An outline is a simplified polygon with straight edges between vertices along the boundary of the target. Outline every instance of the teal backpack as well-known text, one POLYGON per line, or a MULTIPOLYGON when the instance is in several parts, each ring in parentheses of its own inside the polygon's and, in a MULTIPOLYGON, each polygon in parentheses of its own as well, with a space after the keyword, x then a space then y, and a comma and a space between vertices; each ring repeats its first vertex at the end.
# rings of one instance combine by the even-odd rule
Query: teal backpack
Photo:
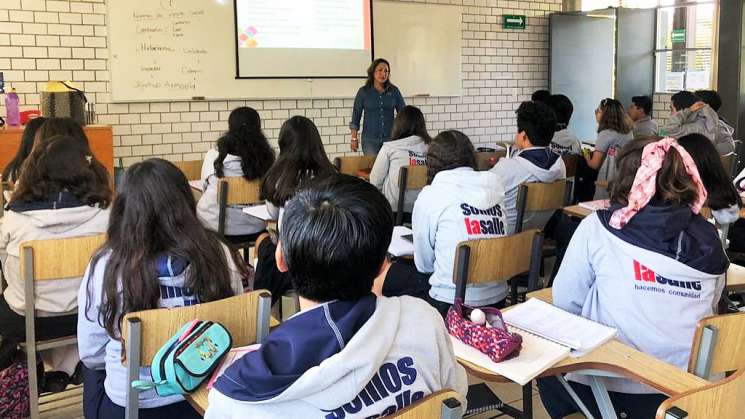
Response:
POLYGON ((190 393, 199 387, 219 365, 224 355, 230 351, 232 344, 231 334, 220 323, 209 321, 194 320, 181 327, 179 331, 162 346, 153 359, 151 367, 151 375, 152 381, 136 380, 131 383, 132 388, 142 391, 154 388, 159 396, 165 396, 190 393))

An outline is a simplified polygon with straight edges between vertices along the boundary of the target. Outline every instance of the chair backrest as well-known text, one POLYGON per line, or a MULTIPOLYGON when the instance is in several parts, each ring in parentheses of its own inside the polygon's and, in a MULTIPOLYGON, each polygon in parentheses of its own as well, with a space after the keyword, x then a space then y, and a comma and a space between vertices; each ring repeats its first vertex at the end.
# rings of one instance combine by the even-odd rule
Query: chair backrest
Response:
POLYGON ((234 205, 248 205, 260 202, 261 180, 258 179, 250 181, 242 177, 225 177, 218 180, 218 204, 219 208, 218 221, 218 233, 224 235, 225 228, 226 210, 227 206, 234 205))
POLYGON ((173 161, 172 163, 178 167, 184 174, 187 178, 187 180, 197 180, 201 179, 201 170, 203 162, 200 160, 191 160, 187 161, 173 161))
POLYGON ((474 284, 509 280, 514 277, 527 272, 529 276, 528 292, 536 289, 541 259, 543 236, 540 230, 532 229, 524 232, 502 237, 472 240, 462 242, 457 245, 455 262, 454 279, 456 286, 456 295, 465 300, 466 284, 474 284))
POLYGON ((739 313, 710 316, 699 321, 695 333, 689 361, 688 371, 700 377, 708 379, 710 375, 739 370, 745 370, 745 313, 739 313))
POLYGON ((745 409, 745 368, 722 381, 680 394, 669 398, 661 404, 657 411, 656 419, 673 419, 688 418, 692 419, 705 418, 741 418, 745 409))
POLYGON ((569 196, 569 190, 567 181, 563 179, 550 183, 524 183, 519 186, 516 204, 517 215, 516 219, 515 232, 522 231, 523 221, 526 213, 531 212, 559 210, 566 206, 569 196))
POLYGON ((395 413, 391 418, 400 419, 459 419, 463 416, 464 412, 462 404, 458 401, 456 392, 451 390, 440 390, 395 413))
POLYGON ((500 159, 506 157, 506 149, 501 151, 487 152, 477 152, 476 157, 477 171, 484 171, 488 170, 494 166, 500 159))
POLYGON ((720 155, 720 160, 728 176, 731 178, 736 174, 737 158, 737 154, 733 152, 725 155, 720 155))
POLYGON ((412 165, 408 166, 400 167, 399 180, 399 189, 398 204, 396 209, 397 213, 396 225, 402 225, 405 200, 405 192, 409 189, 422 189, 427 183, 427 166, 423 165, 412 165))
POLYGON ((580 155, 574 154, 563 154, 562 158, 564 162, 566 171, 566 177, 571 178, 575 176, 578 163, 578 158, 579 160, 580 155))
POLYGON ((21 276, 26 281, 33 281, 52 280, 82 277, 95 251, 104 243, 106 238, 105 234, 97 235, 45 240, 39 240, 24 242, 20 244, 20 264, 21 276))
POLYGON ((340 173, 355 176, 357 176, 358 171, 362 169, 371 169, 374 163, 376 156, 374 155, 357 155, 353 156, 348 156, 338 157, 334 159, 334 165, 340 173))

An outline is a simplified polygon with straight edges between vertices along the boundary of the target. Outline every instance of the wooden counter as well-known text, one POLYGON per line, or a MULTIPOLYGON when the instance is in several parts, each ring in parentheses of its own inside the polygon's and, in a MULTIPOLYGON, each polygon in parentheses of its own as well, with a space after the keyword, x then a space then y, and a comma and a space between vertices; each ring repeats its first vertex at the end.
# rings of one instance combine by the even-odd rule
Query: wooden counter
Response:
MULTIPOLYGON (((113 132, 111 126, 97 125, 83 127, 94 155, 106 168, 113 183, 114 170, 113 149, 113 132)), ((8 127, 0 130, 0 171, 4 170, 5 166, 13 159, 20 145, 23 129, 22 127, 8 127)))

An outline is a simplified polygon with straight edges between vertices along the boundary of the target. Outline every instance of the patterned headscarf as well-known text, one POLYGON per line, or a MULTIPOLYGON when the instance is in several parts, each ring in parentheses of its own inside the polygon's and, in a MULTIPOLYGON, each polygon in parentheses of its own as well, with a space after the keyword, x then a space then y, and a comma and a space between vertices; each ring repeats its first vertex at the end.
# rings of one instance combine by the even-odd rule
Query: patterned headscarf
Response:
POLYGON ((667 153, 671 147, 675 148, 683 160, 686 171, 691 177, 697 189, 697 199, 691 206, 693 213, 698 214, 706 201, 707 197, 707 192, 700 177, 696 164, 684 148, 678 144, 676 140, 669 137, 647 145, 643 149, 641 164, 637 172, 629 194, 627 207, 616 210, 612 215, 609 223, 613 228, 621 229, 654 197, 656 190, 656 183, 657 173, 661 168, 667 153))

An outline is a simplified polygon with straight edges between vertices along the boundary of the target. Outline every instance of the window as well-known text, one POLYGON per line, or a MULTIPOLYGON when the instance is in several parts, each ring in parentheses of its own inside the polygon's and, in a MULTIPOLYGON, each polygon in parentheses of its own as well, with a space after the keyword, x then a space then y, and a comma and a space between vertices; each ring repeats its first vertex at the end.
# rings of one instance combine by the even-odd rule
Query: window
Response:
POLYGON ((582 0, 581 5, 583 11, 595 10, 610 7, 657 8, 657 27, 655 53, 655 91, 660 92, 675 92, 683 90, 711 89, 714 66, 713 50, 716 33, 717 0, 582 0))

